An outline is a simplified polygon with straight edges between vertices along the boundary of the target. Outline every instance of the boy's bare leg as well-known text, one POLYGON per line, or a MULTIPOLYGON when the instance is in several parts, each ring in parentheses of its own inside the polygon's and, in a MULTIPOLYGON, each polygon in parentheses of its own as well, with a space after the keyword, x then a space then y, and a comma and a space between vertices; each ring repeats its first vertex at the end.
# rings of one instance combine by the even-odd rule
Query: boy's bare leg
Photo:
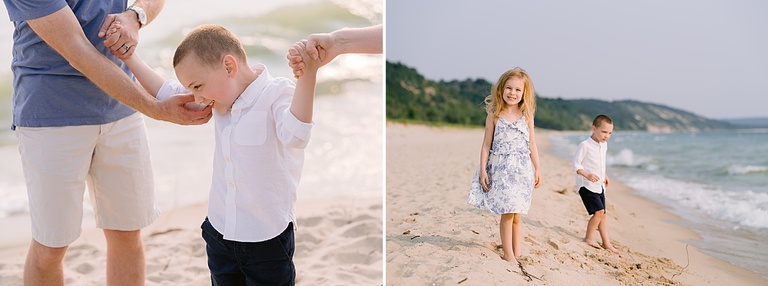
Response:
POLYGON ((522 240, 523 240, 521 231, 522 227, 521 214, 516 213, 513 214, 512 229, 512 249, 514 253, 515 259, 520 258, 522 251, 522 240))
POLYGON ((63 264, 63 259, 68 247, 54 248, 48 247, 41 244, 33 239, 30 244, 30 246, 24 267, 24 271, 23 275, 24 285, 64 285, 63 264))
POLYGON ((104 232, 107 243, 107 284, 111 286, 118 285, 144 285, 145 281, 145 262, 143 244, 140 235, 140 230, 132 231, 127 231, 109 230, 105 229, 104 232))
POLYGON ((594 235, 598 227, 605 217, 605 213, 604 210, 599 210, 593 214, 588 223, 584 240, 587 244, 593 247, 598 249, 602 249, 595 239, 594 235))
POLYGON ((514 214, 502 214, 500 222, 500 234, 504 255, 503 259, 509 262, 517 263, 514 253, 513 248, 512 237, 514 217, 514 214))
POLYGON ((614 253, 620 253, 617 249, 612 246, 609 236, 608 226, 607 219, 605 218, 603 219, 602 219, 598 226, 598 230, 600 234, 603 244, 603 248, 609 250, 614 253))

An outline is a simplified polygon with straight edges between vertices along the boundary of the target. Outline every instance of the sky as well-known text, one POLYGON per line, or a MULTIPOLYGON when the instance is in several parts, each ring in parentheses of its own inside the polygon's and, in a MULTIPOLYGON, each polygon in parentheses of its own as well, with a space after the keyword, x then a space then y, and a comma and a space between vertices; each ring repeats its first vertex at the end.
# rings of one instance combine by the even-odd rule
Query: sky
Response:
POLYGON ((494 83, 504 71, 519 66, 529 72, 537 92, 541 97, 571 99, 588 98, 612 101, 628 99, 665 105, 715 119, 768 117, 768 55, 768 1, 658 1, 492 1, 386 0, 386 60, 409 65, 430 80, 482 78, 494 83))

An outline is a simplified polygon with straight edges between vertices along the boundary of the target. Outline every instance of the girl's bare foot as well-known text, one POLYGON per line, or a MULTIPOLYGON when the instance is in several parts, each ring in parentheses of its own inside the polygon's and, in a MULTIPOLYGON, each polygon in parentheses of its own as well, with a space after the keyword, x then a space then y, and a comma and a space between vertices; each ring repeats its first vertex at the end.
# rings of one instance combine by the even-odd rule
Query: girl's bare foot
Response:
POLYGON ((517 265, 520 263, 515 259, 516 258, 512 255, 509 256, 510 259, 505 258, 507 257, 502 257, 502 259, 515 265, 517 265))
POLYGON ((619 250, 618 250, 611 245, 609 243, 608 245, 604 245, 604 248, 616 254, 620 253, 619 250))
POLYGON ((594 248, 598 249, 602 249, 602 248, 597 242, 593 240, 589 240, 585 238, 583 241, 594 248))

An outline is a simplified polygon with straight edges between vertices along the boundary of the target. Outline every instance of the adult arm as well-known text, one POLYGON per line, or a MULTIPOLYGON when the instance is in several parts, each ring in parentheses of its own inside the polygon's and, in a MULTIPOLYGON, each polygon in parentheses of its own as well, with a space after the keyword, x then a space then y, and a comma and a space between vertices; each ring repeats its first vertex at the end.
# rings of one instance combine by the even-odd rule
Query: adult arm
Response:
POLYGON ((212 114, 209 107, 202 111, 191 111, 184 108, 183 103, 194 100, 193 95, 173 97, 164 101, 158 101, 141 88, 116 65, 95 49, 85 36, 77 19, 69 7, 65 7, 53 13, 36 19, 27 20, 29 25, 39 37, 60 54, 76 69, 88 78, 102 90, 117 100, 143 113, 152 118, 185 125, 194 124, 202 124, 208 121, 212 114))
POLYGON ((320 59, 323 63, 327 63, 340 54, 351 53, 381 54, 383 50, 383 26, 380 24, 374 26, 359 28, 345 28, 326 34, 313 34, 309 36, 307 44, 307 53, 314 59, 320 59), (319 51, 324 49, 324 55, 319 51))
MULTIPOLYGON (((380 24, 374 26, 359 28, 345 28, 334 31, 330 33, 320 33, 310 35, 307 40, 307 53, 310 57, 321 61, 321 66, 327 64, 340 54, 352 53, 375 54, 381 54, 383 51, 383 26, 380 24)), ((297 77, 302 75, 305 64, 300 55, 293 53, 288 53, 287 57, 290 66, 297 77)))

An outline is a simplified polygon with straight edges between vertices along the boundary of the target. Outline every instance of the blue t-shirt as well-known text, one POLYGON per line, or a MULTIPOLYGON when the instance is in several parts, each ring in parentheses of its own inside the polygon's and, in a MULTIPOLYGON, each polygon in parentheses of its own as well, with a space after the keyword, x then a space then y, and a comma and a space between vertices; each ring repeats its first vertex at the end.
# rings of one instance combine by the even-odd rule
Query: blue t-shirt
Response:
POLYGON ((134 113, 134 110, 122 104, 105 93, 82 74, 70 65, 67 60, 46 43, 31 29, 26 20, 39 18, 53 13, 68 6, 76 16, 86 36, 94 47, 124 70, 129 76, 133 76, 124 63, 111 54, 108 48, 103 45, 103 38, 98 38, 98 33, 107 15, 124 11, 127 6, 127 0, 59 0, 51 1, 29 0, 3 0, 15 28, 13 38, 13 58, 11 66, 14 75, 13 84, 13 130, 16 126, 29 127, 44 127, 105 124, 116 121, 134 113))

